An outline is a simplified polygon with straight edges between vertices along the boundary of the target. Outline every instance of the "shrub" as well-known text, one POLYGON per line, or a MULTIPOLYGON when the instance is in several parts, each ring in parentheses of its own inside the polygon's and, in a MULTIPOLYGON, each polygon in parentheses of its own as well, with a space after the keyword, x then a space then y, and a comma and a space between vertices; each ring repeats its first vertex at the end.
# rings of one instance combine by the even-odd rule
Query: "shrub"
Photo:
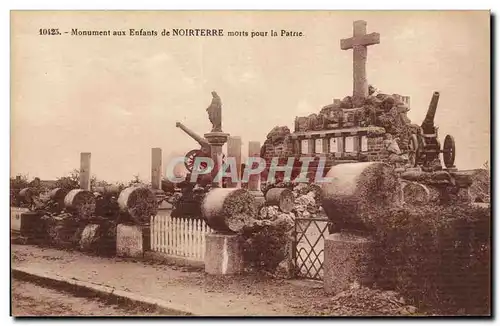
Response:
POLYGON ((274 273, 281 262, 286 259, 287 251, 287 246, 290 235, 290 227, 282 223, 277 224, 265 225, 256 225, 250 228, 246 228, 241 234, 241 243, 245 268, 256 271, 274 273))
MULTIPOLYGON (((71 190, 80 188, 80 172, 78 169, 74 169, 66 176, 57 178, 55 185, 55 188, 61 188, 68 192, 71 190)), ((102 186, 107 186, 112 185, 104 180, 100 180, 94 175, 90 177, 91 190, 95 187, 102 186)), ((124 188, 122 187, 120 191, 124 188)))
POLYGON ((25 175, 20 175, 15 178, 10 178, 10 206, 20 206, 20 204, 18 200, 18 194, 21 189, 28 187, 29 183, 28 181, 28 177, 25 175))
POLYGON ((429 206, 394 208, 390 211, 373 212, 379 222, 376 227, 369 266, 374 274, 376 286, 392 289, 407 295, 419 307, 425 309, 433 308, 444 314, 466 314, 481 315, 490 314, 490 210, 465 204, 449 206, 429 206))
POLYGON ((490 202, 491 183, 490 182, 491 178, 490 173, 490 169, 487 161, 483 166, 483 168, 475 170, 471 177, 472 179, 472 183, 469 190, 471 196, 473 201, 478 202, 490 202))
POLYGON ((75 169, 74 169, 66 176, 62 176, 64 177, 57 178, 55 185, 56 188, 60 188, 68 192, 71 190, 79 188, 79 170, 75 169))

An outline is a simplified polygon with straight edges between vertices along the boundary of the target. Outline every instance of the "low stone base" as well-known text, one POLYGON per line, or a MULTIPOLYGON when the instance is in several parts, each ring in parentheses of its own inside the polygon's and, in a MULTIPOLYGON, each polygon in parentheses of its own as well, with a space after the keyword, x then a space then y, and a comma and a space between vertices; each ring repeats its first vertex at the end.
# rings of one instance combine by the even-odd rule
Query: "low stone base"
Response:
POLYGON ((205 268, 205 272, 214 275, 225 275, 242 273, 243 268, 243 262, 241 249, 238 237, 237 235, 231 235, 215 233, 206 235, 205 268))
POLYGON ((11 213, 11 233, 16 236, 20 236, 26 239, 26 242, 38 242, 42 240, 43 236, 43 223, 41 219, 42 215, 37 212, 32 212, 28 211, 26 212, 20 211, 18 212, 11 213))
POLYGON ((150 230, 149 226, 132 225, 118 224, 116 231, 116 255, 119 257, 143 257, 145 251, 150 249, 150 230))
POLYGON ((371 241, 367 238, 345 233, 335 233, 326 237, 324 244, 324 289, 326 293, 335 294, 348 289, 350 285, 356 282, 361 285, 369 285, 372 277, 364 266, 371 243, 371 241))

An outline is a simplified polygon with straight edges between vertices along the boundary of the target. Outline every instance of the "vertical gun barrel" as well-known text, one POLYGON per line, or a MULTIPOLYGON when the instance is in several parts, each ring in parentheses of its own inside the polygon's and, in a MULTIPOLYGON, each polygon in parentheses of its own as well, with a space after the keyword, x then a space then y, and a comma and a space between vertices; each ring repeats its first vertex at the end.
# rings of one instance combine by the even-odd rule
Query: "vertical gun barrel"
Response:
POLYGON ((426 132, 426 129, 433 128, 434 128, 434 120, 440 95, 440 93, 438 92, 434 92, 430 102, 428 110, 425 118, 421 126, 424 132, 426 132))

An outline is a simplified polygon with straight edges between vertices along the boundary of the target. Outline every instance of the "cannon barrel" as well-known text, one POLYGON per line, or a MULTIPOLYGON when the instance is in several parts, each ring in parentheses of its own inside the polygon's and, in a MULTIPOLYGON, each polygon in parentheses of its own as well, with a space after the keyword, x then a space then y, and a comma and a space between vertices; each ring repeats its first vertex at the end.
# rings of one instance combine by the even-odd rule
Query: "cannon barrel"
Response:
POLYGON ((180 128, 182 130, 192 138, 198 142, 202 148, 210 147, 210 145, 206 139, 200 136, 191 130, 181 123, 180 122, 176 122, 176 127, 180 128))
POLYGON ((424 133, 434 133, 434 119, 440 95, 439 92, 434 92, 425 118, 421 126, 424 133))

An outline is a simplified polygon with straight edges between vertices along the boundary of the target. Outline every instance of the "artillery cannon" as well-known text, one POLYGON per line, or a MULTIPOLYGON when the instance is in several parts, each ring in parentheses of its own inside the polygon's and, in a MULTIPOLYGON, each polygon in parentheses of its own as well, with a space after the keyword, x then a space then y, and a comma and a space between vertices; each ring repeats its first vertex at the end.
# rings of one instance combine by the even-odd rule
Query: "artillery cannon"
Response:
POLYGON ((443 152, 443 159, 445 167, 449 169, 454 168, 455 154, 455 143, 454 138, 450 135, 446 135, 442 150, 438 135, 438 128, 434 123, 434 119, 440 95, 439 92, 434 92, 425 118, 417 132, 411 135, 409 143, 409 162, 414 166, 428 166, 437 159, 439 159, 439 154, 443 152))
MULTIPOLYGON (((208 141, 191 130, 181 123, 177 122, 175 127, 179 128, 200 144, 200 149, 194 149, 189 151, 185 156, 184 164, 187 170, 191 173, 194 167, 195 159, 198 157, 207 157, 207 158, 211 157, 211 146, 208 141)), ((205 162, 201 162, 200 167, 206 170, 207 166, 205 162)))

